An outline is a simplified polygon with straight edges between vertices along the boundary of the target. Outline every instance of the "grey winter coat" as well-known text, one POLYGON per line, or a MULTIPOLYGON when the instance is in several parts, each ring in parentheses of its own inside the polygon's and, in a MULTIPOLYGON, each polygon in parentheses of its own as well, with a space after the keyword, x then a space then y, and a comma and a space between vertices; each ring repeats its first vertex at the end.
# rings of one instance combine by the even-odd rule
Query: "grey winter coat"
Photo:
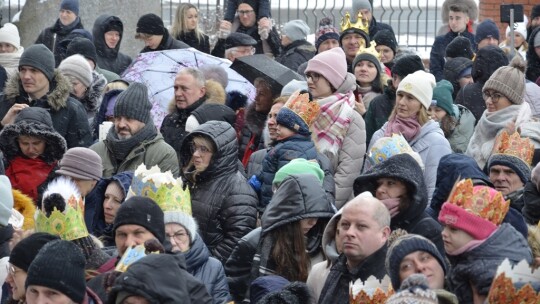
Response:
MULTIPOLYGON (((438 123, 432 120, 431 120, 422 126, 419 134, 409 142, 409 144, 414 152, 418 152, 424 165, 424 179, 428 193, 428 201, 430 201, 435 188, 437 169, 440 159, 445 155, 452 153, 450 145, 438 123)), ((378 139, 383 137, 388 123, 385 123, 381 129, 374 133, 369 146, 368 151, 378 139)))
POLYGON ((31 100, 24 90, 18 73, 8 79, 4 92, 4 97, 0 104, 0 117, 4 117, 12 106, 16 103, 21 103, 44 108, 50 113, 54 128, 57 132, 65 138, 68 149, 74 147, 89 147, 92 143, 92 139, 90 127, 88 123, 86 112, 82 104, 75 99, 69 96, 70 88, 70 84, 67 78, 55 71, 53 79, 50 84, 50 91, 44 96, 37 100, 31 100))
POLYGON ((315 56, 316 50, 312 44, 305 40, 297 40, 283 48, 282 52, 280 56, 276 58, 276 61, 294 71, 297 71, 299 66, 304 63, 308 61, 315 56))
POLYGON ((457 125, 448 139, 452 150, 455 153, 465 153, 471 137, 474 131, 476 120, 472 112, 462 105, 458 105, 454 104, 453 107, 456 114, 457 112, 457 125))
POLYGON ((229 123, 218 121, 211 121, 201 125, 185 137, 180 149, 181 171, 182 177, 189 187, 191 194, 193 216, 199 224, 199 230, 202 238, 214 257, 224 263, 239 240, 256 227, 258 197, 239 170, 239 163, 237 157, 237 146, 236 133, 229 123), (190 146, 195 136, 202 136, 210 140, 216 149, 206 170, 193 177, 193 168, 190 162, 192 155, 190 146))
POLYGON ((127 171, 134 171, 139 165, 144 163, 147 167, 158 166, 162 172, 170 170, 174 176, 179 176, 179 169, 177 155, 173 148, 166 143, 160 133, 156 133, 158 134, 152 139, 142 142, 131 150, 127 157, 121 163, 117 163, 110 147, 110 142, 106 139, 96 143, 89 148, 93 150, 101 157, 103 166, 103 178, 110 177, 120 172, 127 171))

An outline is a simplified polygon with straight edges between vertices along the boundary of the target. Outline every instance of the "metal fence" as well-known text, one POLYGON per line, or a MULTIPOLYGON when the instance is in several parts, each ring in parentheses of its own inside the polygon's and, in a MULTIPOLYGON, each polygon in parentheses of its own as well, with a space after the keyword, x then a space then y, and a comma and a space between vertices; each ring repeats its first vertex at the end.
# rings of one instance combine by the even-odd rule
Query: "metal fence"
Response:
MULTIPOLYGON (((389 24, 393 27, 399 46, 413 48, 421 52, 425 52, 429 50, 438 31, 442 24, 440 11, 444 0, 383 0, 374 2, 373 14, 377 21, 389 24)), ((272 16, 278 29, 289 20, 302 19, 306 21, 313 33, 317 30, 319 21, 324 17, 331 17, 338 28, 342 17, 351 10, 352 0, 271 0, 272 16)), ((211 36, 216 32, 223 14, 227 0, 187 0, 191 3, 199 7, 201 24, 207 34, 211 36)), ((162 16, 166 24, 170 24, 173 19, 179 0, 161 0, 162 16)))

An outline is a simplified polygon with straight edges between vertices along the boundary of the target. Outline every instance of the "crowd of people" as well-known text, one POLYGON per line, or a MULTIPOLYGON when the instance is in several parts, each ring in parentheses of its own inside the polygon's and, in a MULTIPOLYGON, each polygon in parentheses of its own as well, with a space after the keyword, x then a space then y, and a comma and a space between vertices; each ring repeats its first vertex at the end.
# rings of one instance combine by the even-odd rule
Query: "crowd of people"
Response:
POLYGON ((494 20, 478 21, 478 9, 474 1, 445 0, 442 10, 444 24, 434 42, 428 65, 413 51, 400 47, 391 26, 374 19, 372 1, 356 0, 337 28, 331 18, 323 17, 315 33, 315 44, 308 41, 311 30, 304 20, 289 20, 279 32, 272 20, 269 0, 228 0, 215 45, 199 26, 199 7, 181 2, 169 29, 155 13, 140 16, 133 34, 145 44, 140 53, 191 48, 233 62, 256 55, 270 57, 294 76, 286 83, 263 74, 252 81, 256 91, 254 99, 228 88, 227 68, 216 65, 182 68, 175 77, 167 116, 158 124, 154 119, 147 85, 120 78, 134 60, 119 50, 124 35, 131 32, 118 17, 107 13, 96 18, 91 32, 82 26, 79 0, 62 0, 56 24, 43 30, 32 45, 22 48, 17 27, 9 22, 0 27, 0 202, 0 261, 1 303, 121 303, 357 303, 350 283, 376 279, 388 303, 508 303, 527 282, 533 303, 540 302, 540 276, 533 275, 504 289, 495 285, 499 264, 524 262, 536 269, 540 262, 540 4, 533 7, 523 23, 510 24, 503 39, 494 20))

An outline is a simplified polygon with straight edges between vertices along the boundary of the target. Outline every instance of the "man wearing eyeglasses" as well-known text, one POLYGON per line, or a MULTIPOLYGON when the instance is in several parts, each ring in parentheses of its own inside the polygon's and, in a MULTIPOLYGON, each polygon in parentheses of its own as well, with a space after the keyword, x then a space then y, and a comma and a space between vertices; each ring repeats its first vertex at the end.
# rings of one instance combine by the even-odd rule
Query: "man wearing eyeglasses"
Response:
POLYGON ((236 58, 255 54, 255 48, 258 42, 250 36, 243 33, 236 32, 230 34, 225 40, 225 58, 233 62, 236 58))
POLYGON ((212 53, 213 56, 225 58, 226 38, 232 33, 242 33, 251 36, 257 43, 255 46, 255 54, 265 54, 271 57, 276 57, 280 55, 281 47, 280 37, 272 23, 271 19, 263 18, 257 23, 257 17, 258 0, 244 0, 238 6, 236 13, 237 14, 231 25, 230 29, 220 29, 219 38, 217 43, 212 53))

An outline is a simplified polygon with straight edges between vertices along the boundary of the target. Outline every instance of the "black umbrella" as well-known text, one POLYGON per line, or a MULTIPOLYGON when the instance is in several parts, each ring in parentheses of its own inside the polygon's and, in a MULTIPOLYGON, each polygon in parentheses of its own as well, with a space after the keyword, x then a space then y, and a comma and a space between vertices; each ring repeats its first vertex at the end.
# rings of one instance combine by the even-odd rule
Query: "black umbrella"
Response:
POLYGON ((240 57, 235 59, 230 68, 236 71, 253 84, 254 84, 255 79, 261 77, 265 79, 270 85, 274 94, 279 94, 284 86, 294 79, 299 80, 303 80, 301 76, 294 71, 263 54, 258 54, 254 55, 240 57))

